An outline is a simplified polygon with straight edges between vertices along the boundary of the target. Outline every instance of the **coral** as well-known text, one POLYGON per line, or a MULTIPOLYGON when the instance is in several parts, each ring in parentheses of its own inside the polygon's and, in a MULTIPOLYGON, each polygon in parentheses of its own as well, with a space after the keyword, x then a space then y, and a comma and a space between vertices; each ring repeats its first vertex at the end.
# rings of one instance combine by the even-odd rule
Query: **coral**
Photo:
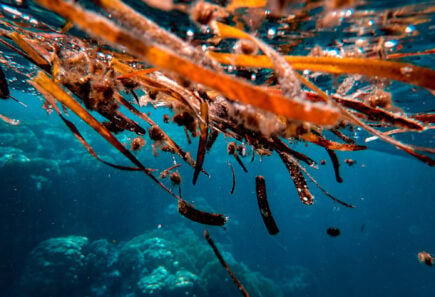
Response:
POLYGON ((79 236, 69 236, 65 237, 54 238, 41 242, 31 253, 29 261, 21 281, 21 286, 26 296, 31 296, 36 294, 44 296, 73 296, 74 293, 81 290, 82 277, 85 266, 85 256, 82 249, 88 244, 88 238, 79 236))

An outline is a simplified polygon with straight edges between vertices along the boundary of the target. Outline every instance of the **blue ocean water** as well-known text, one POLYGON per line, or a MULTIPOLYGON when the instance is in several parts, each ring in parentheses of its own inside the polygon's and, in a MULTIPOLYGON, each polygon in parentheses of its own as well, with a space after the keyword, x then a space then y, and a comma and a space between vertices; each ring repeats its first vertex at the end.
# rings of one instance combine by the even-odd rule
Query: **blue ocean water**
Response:
MULTIPOLYGON (((202 235, 205 226, 189 221, 178 213, 176 201, 140 173, 120 171, 101 164, 90 156, 55 114, 48 115, 41 107, 41 97, 21 89, 12 91, 12 95, 27 104, 27 108, 9 100, 0 102, 0 113, 20 120, 20 125, 12 126, 0 121, 0 296, 52 296, 184 296, 188 294, 199 296, 240 296, 239 292, 220 265, 211 266, 216 261, 202 235), (158 286, 172 281, 178 285, 166 292, 158 286)), ((336 204, 310 183, 316 202, 310 206, 302 204, 286 169, 276 154, 250 163, 250 156, 244 159, 249 173, 244 173, 238 165, 226 152, 227 139, 220 135, 203 166, 212 176, 200 175, 196 186, 191 185, 192 169, 183 164, 179 169, 183 180, 181 188, 184 197, 202 209, 223 213, 230 218, 225 227, 207 227, 210 233, 230 265, 246 284, 252 296, 432 296, 435 290, 434 269, 418 262, 417 253, 424 251, 435 254, 433 169, 414 158, 399 153, 391 146, 374 143, 369 150, 358 152, 338 152, 344 183, 336 183, 333 169, 326 152, 315 145, 298 144, 291 147, 308 155, 319 163, 324 159, 326 164, 310 172, 322 186, 335 196, 356 206, 352 209, 336 204), (255 175, 265 176, 270 206, 280 231, 276 236, 269 236, 261 218, 255 195, 255 175), (232 180, 228 159, 232 162, 236 177, 235 193, 230 195, 232 180), (341 235, 331 238, 325 231, 330 227, 340 228, 341 235), (352 167, 342 161, 348 158, 357 161, 352 167)), ((119 163, 125 161, 93 131, 71 114, 70 118, 75 121, 85 137, 102 156, 119 163)), ((136 154, 147 167, 163 169, 173 164, 170 154, 152 155, 151 142, 136 154)), ((400 107, 418 110, 424 101, 424 111, 433 111, 433 96, 421 89, 419 99, 407 89, 398 89, 396 94, 410 94, 400 107)), ((165 124, 158 120, 168 133, 188 151, 196 152, 198 138, 187 144, 182 128, 165 124)), ((434 69, 433 56, 411 61, 434 69)), ((161 119, 166 110, 149 109, 155 119, 161 119)), ((128 145, 132 134, 118 134, 118 139, 128 145)), ((359 130, 361 144, 367 134, 359 130)))

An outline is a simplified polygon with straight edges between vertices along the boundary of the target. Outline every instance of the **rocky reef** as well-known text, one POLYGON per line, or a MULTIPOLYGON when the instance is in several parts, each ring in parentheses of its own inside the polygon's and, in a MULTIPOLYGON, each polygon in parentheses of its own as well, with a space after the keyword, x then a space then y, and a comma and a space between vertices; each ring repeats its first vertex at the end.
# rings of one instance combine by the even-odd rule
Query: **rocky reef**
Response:
MULTIPOLYGON (((155 296, 175 297, 188 296, 238 296, 238 290, 205 241, 200 238, 192 231, 186 228, 178 227, 170 231, 159 229, 143 234, 123 243, 113 243, 103 239, 93 241, 81 236, 72 236, 52 238, 42 242, 34 248, 29 257, 16 296, 64 296, 69 297, 84 296, 93 297, 108 296, 148 297, 155 296)), ((280 297, 287 293, 293 293, 297 291, 288 288, 277 282, 249 269, 246 265, 236 262, 224 246, 222 251, 227 262, 252 296, 273 296, 280 297)), ((300 285, 300 276, 296 273, 293 278, 285 281, 292 286, 292 281, 300 285)), ((305 296, 303 293, 291 296, 305 296)))

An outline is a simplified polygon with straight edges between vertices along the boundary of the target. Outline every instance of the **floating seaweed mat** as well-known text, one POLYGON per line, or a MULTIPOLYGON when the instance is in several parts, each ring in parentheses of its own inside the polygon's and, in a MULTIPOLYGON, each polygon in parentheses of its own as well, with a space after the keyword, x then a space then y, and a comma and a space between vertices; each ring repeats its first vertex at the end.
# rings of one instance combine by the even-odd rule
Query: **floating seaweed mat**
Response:
MULTIPOLYGON (((435 70, 428 68, 417 66, 407 63, 388 61, 371 58, 318 57, 296 56, 285 56, 286 61, 296 70, 306 70, 324 72, 335 74, 359 74, 370 77, 380 77, 403 82, 431 89, 435 89, 435 70)), ((227 64, 244 67, 269 68, 273 68, 273 64, 267 56, 261 55, 249 55, 209 52, 208 55, 212 58, 223 64, 227 64)))
POLYGON ((103 39, 107 42, 118 47, 123 47, 133 55, 144 58, 147 62, 163 69, 175 72, 187 79, 207 86, 221 93, 229 99, 252 105, 256 107, 291 119, 309 122, 320 125, 335 125, 340 117, 339 109, 323 104, 302 102, 289 100, 281 95, 268 92, 263 88, 250 84, 243 80, 231 76, 219 71, 213 71, 162 47, 156 45, 140 36, 133 34, 134 30, 124 30, 109 20, 99 15, 84 10, 76 5, 58 0, 38 0, 37 2, 49 9, 72 21, 76 25, 95 37, 103 39))

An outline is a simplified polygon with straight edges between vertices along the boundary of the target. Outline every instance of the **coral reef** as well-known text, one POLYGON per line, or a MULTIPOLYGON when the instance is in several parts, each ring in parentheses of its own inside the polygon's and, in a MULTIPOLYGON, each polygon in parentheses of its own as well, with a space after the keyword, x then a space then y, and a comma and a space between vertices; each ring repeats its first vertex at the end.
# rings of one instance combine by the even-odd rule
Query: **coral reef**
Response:
MULTIPOLYGON (((170 231, 158 229, 138 236, 124 243, 115 244, 103 239, 90 242, 86 237, 72 236, 54 238, 41 242, 30 254, 27 266, 22 276, 18 296, 65 296, 69 297, 82 296, 94 297, 111 296, 145 297, 158 296, 172 297, 191 296, 232 296, 237 294, 237 288, 205 242, 198 237, 194 232, 183 227, 176 227, 170 231)), ((224 257, 252 296, 270 296, 283 297, 283 293, 275 281, 264 276, 260 273, 251 271, 246 265, 236 262, 229 252, 223 252, 224 257)))

